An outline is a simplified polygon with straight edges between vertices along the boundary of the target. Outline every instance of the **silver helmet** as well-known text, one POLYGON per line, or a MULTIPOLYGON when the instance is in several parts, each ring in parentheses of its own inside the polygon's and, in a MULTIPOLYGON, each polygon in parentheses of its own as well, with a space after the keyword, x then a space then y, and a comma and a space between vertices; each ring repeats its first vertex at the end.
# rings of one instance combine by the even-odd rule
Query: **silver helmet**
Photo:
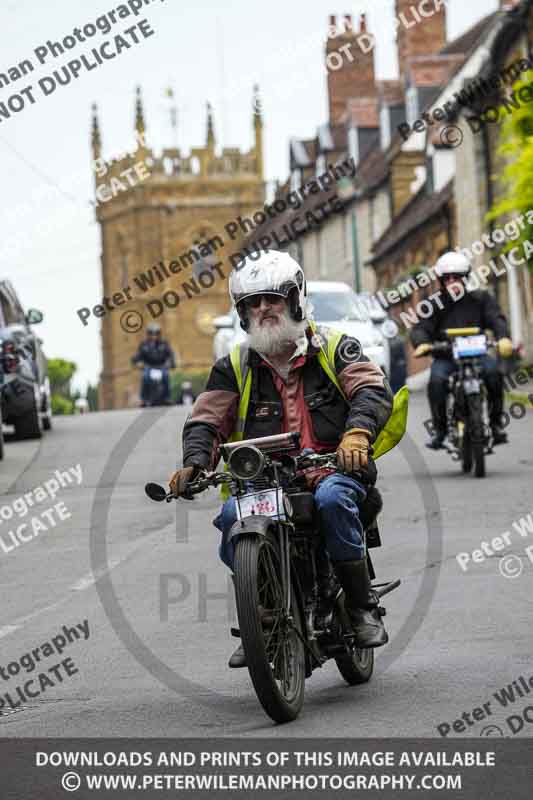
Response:
POLYGON ((280 251, 269 250, 260 253, 258 257, 249 256, 239 263, 232 271, 229 278, 229 291, 231 299, 238 312, 243 329, 247 330, 249 324, 246 311, 246 305, 243 301, 254 295, 265 294, 274 294, 283 297, 287 302, 289 312, 293 320, 300 321, 306 318, 307 310, 307 296, 305 275, 299 264, 288 254, 280 251))

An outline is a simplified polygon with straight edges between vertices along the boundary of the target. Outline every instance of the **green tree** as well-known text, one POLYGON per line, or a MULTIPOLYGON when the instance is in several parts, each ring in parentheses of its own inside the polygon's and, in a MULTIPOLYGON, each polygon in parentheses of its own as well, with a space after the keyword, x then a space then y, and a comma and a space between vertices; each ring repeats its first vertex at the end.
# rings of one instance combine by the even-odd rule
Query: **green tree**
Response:
POLYGON ((503 249, 507 251, 528 240, 533 242, 533 224, 527 222, 527 212, 533 209, 533 104, 525 98, 531 95, 531 83, 533 79, 533 71, 529 70, 513 85, 513 96, 517 105, 501 126, 499 144, 497 152, 506 162, 502 175, 498 178, 502 183, 503 192, 501 196, 494 204, 487 214, 487 222, 505 216, 526 215, 525 223, 518 239, 508 241, 503 249), (522 89, 526 90, 520 95, 522 89))
POLYGON ((74 413, 74 405, 72 400, 63 396, 59 394, 52 394, 51 398, 52 414, 55 415, 69 415, 74 413))
POLYGON ((77 369, 77 365, 73 362, 68 361, 60 358, 53 358, 47 360, 48 373, 51 389, 51 396, 52 414, 57 415, 74 414, 74 399, 71 392, 70 386, 70 382, 77 369))
POLYGON ((48 359, 48 374, 50 382, 52 394, 60 395, 68 399, 71 399, 70 381, 77 369, 77 365, 73 362, 58 358, 48 359))

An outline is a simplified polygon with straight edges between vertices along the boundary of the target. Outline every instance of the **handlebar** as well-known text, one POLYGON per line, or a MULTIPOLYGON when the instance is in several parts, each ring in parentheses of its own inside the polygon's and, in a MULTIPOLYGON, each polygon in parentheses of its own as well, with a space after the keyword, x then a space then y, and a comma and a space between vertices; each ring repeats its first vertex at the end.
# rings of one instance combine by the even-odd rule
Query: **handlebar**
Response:
MULTIPOLYGON (((192 499, 194 495, 201 493, 207 489, 234 480, 229 472, 209 472, 203 471, 196 479, 187 484, 186 493, 180 496, 186 499, 192 499)), ((316 454, 312 453, 299 455, 294 459, 297 471, 320 467, 336 469, 336 453, 316 454)), ((179 498, 171 491, 167 492, 163 486, 150 482, 145 485, 145 492, 149 498, 157 502, 169 502, 179 498)))
MULTIPOLYGON (((421 358, 430 355, 434 355, 441 354, 445 355, 450 353, 452 349, 452 343, 451 338, 447 340, 437 341, 432 344, 429 344, 429 349, 424 353, 414 357, 421 358)), ((468 334, 463 334, 463 331, 478 330, 480 329, 468 329, 448 329, 447 333, 451 335, 470 335, 468 334), (456 332, 461 331, 461 334, 456 332)), ((497 343, 494 337, 485 334, 487 341, 487 347, 495 347, 497 343)))

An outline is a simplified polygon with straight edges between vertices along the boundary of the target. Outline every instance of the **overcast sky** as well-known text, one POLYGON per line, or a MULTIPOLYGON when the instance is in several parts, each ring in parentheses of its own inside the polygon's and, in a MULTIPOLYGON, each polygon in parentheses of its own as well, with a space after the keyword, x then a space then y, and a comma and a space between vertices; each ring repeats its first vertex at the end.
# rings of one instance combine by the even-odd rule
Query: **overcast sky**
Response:
MULTIPOLYGON (((12 280, 25 307, 41 308, 46 320, 39 328, 48 356, 75 360, 79 367, 76 385, 84 389, 88 380, 96 382, 101 366, 99 325, 93 317, 85 329, 76 315, 77 308, 94 305, 101 299, 100 240, 92 209, 93 181, 89 140, 91 102, 98 102, 104 155, 109 158, 124 152, 133 142, 134 86, 141 85, 144 97, 148 144, 158 149, 174 144, 165 87, 173 86, 178 110, 178 144, 182 149, 205 144, 205 100, 213 102, 218 144, 248 149, 252 144, 251 97, 253 83, 259 82, 264 106, 266 178, 270 180, 287 176, 289 137, 310 137, 327 116, 326 82, 323 51, 329 13, 367 13, 367 29, 377 35, 376 66, 378 78, 397 77, 397 63, 393 33, 393 0, 373 0, 336 6, 329 0, 289 3, 279 0, 227 0, 223 5, 213 0, 155 0, 137 17, 120 20, 107 35, 100 34, 58 58, 39 66, 33 50, 59 39, 121 5, 113 0, 50 0, 42 5, 35 0, 3 0, 0 16, 0 74, 29 57, 38 69, 0 90, 0 103, 31 83, 36 101, 7 120, 0 118, 0 147, 2 170, 2 202, 0 206, 0 276, 12 280), (156 34, 134 46, 90 72, 83 69, 78 78, 45 98, 37 86, 37 80, 145 17, 156 34)), ((454 38, 499 5, 497 0, 448 0, 448 38, 454 38)))

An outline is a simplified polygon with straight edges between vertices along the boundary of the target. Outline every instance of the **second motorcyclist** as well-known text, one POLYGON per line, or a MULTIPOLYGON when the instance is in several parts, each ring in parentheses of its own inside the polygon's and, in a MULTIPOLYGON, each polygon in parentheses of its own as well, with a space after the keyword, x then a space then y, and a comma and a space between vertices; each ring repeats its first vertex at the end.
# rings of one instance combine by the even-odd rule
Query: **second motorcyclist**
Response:
MULTIPOLYGON (((487 290, 466 291, 465 284, 471 269, 469 261, 463 254, 451 251, 441 255, 434 268, 443 289, 437 297, 429 301, 433 307, 432 313, 415 325, 411 333, 411 343, 415 348, 414 357, 421 357, 430 353, 432 342, 446 340, 445 329, 452 328, 478 327, 482 330, 491 329, 497 341, 498 354, 507 359, 514 352, 506 319, 493 295, 487 290)), ((428 388, 428 395, 433 423, 433 434, 427 447, 439 450, 443 445, 447 432, 446 397, 448 389, 448 380, 454 369, 454 365, 451 355, 440 354, 433 359, 428 388)), ((490 421, 494 445, 508 441, 502 426, 504 379, 499 371, 496 359, 490 356, 483 356, 483 378, 487 389, 490 421)))
POLYGON ((147 337, 140 345, 137 352, 131 359, 131 363, 135 365, 142 363, 144 367, 140 393, 142 407, 147 406, 149 399, 150 369, 162 369, 162 392, 161 403, 170 403, 170 387, 168 370, 175 367, 175 356, 168 342, 161 337, 161 327, 156 323, 151 323, 146 328, 147 337))

